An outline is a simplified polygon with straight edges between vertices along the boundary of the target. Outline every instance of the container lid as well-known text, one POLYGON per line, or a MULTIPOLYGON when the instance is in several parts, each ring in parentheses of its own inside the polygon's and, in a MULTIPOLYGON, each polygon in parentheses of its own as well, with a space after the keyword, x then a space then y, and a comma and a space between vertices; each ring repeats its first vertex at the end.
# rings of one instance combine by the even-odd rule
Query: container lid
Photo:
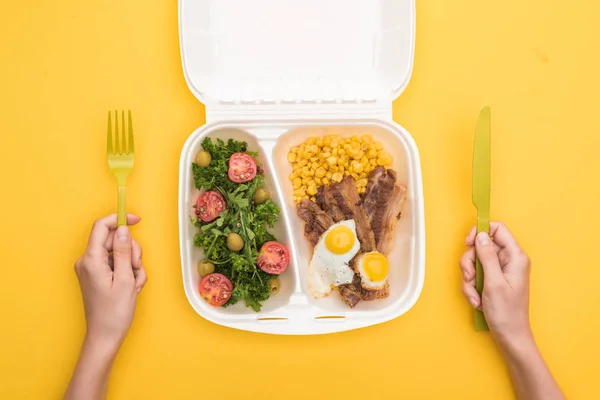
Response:
POLYGON ((188 85, 197 98, 208 107, 247 104, 267 105, 272 104, 332 103, 337 104, 380 103, 389 105, 404 90, 410 78, 413 64, 415 33, 415 5, 413 0, 179 0, 180 42, 184 72, 188 85))

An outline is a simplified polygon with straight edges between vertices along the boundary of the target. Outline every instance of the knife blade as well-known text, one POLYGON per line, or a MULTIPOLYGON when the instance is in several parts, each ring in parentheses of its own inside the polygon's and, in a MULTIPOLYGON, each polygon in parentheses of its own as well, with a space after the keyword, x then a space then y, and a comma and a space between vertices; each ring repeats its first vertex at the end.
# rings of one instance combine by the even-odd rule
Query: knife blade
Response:
MULTIPOLYGON (((477 123, 474 142, 473 157, 472 196, 473 205, 477 208, 477 232, 490 232, 490 203, 491 181, 491 112, 490 107, 484 107, 480 112, 477 123)), ((482 311, 474 309, 474 327, 476 332, 486 331, 490 331, 482 311)), ((476 257, 476 288, 481 297, 484 279, 483 270, 479 258, 476 257)))

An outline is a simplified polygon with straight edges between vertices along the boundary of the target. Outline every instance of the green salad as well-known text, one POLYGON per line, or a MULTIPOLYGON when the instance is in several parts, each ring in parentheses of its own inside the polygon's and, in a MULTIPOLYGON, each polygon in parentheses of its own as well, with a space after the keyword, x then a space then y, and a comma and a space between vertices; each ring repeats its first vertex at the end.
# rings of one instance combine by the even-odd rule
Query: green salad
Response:
POLYGON ((260 311, 262 302, 280 290, 279 276, 289 265, 289 251, 269 231, 278 219, 280 208, 270 200, 269 192, 264 188, 264 173, 257 160, 258 153, 247 151, 247 143, 230 139, 226 142, 220 139, 205 138, 202 143, 203 150, 198 153, 192 166, 196 188, 202 191, 195 205, 195 216, 192 221, 198 229, 194 239, 194 245, 203 249, 205 259, 199 263, 199 273, 202 279, 199 285, 199 294, 212 305, 228 307, 242 300, 256 312, 260 311))

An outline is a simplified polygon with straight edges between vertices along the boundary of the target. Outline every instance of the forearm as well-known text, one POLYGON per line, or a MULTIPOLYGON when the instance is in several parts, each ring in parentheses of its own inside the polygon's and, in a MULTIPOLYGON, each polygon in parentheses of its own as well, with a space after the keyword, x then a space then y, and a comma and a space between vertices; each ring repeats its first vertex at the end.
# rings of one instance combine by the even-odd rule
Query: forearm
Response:
POLYGON ((513 339, 500 344, 501 349, 504 355, 509 367, 511 377, 518 399, 529 400, 564 400, 565 398, 553 377, 536 345, 532 334, 529 333, 518 339, 513 339))
POLYGON ((116 345, 98 340, 94 340, 86 337, 74 372, 64 397, 65 400, 98 400, 105 399, 108 381, 111 369, 118 350, 118 345, 116 345))

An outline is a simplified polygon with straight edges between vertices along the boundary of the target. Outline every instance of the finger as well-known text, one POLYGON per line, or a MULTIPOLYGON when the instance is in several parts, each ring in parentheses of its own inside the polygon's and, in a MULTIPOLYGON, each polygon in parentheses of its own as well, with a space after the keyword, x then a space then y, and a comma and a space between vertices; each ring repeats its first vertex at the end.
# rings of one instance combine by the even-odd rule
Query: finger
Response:
POLYGON ((490 222, 490 236, 494 238, 494 242, 500 246, 501 248, 505 248, 511 250, 511 252, 520 249, 518 244, 516 240, 512 234, 507 227, 503 223, 499 222, 490 222))
POLYGON ((472 247, 466 251, 461 258, 459 263, 463 276, 463 280, 468 282, 472 280, 475 276, 475 251, 474 247, 472 247))
POLYGON ((120 226, 117 230, 114 236, 113 248, 114 268, 114 280, 117 282, 129 283, 134 281, 134 275, 132 269, 132 240, 127 226, 120 226))
POLYGON ((138 269, 142 268, 142 249, 139 243, 134 239, 132 239, 132 259, 131 257, 132 266, 134 269, 138 269))
POLYGON ((135 281, 136 291, 139 293, 143 288, 147 281, 147 275, 144 267, 140 265, 140 268, 135 271, 136 276, 135 277, 135 281))
POLYGON ((478 308, 481 304, 481 299, 474 285, 474 279, 473 283, 462 281, 462 291, 464 295, 467 299, 473 308, 478 308))
POLYGON ((469 246, 474 246, 475 239, 477 231, 475 226, 473 227, 472 227, 466 239, 466 245, 469 246))
MULTIPOLYGON (((97 251, 104 248, 107 252, 113 250, 106 245, 108 240, 111 235, 111 231, 114 231, 117 227, 117 214, 112 214, 94 222, 88 245, 88 251, 97 251)), ((133 214, 127 214, 127 225, 135 225, 142 219, 138 216, 133 214)))
POLYGON ((475 242, 476 255, 480 259, 484 273, 484 288, 488 283, 495 284, 505 281, 502 272, 498 256, 495 247, 488 234, 484 232, 479 232, 475 242))

